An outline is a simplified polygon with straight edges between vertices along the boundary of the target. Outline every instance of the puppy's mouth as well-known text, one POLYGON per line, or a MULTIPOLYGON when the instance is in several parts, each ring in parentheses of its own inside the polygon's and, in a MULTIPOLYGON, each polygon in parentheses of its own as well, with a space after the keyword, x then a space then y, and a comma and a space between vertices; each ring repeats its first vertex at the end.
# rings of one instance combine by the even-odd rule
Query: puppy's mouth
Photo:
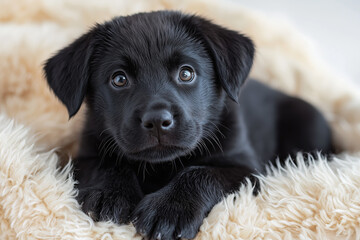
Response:
POLYGON ((170 145, 157 144, 157 145, 146 148, 138 151, 128 152, 125 155, 129 158, 135 160, 146 161, 155 163, 158 162, 172 161, 178 157, 182 156, 187 154, 191 149, 183 147, 178 146, 170 145))

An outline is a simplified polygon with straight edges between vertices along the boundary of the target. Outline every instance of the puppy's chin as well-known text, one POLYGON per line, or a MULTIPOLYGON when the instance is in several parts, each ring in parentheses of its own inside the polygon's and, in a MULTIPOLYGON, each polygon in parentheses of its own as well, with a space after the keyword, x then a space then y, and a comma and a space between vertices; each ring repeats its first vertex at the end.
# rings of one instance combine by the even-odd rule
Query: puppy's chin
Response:
POLYGON ((186 148, 185 147, 171 146, 158 145, 156 146, 151 147, 135 152, 131 152, 125 153, 125 156, 129 159, 137 161, 144 161, 152 163, 158 163, 163 162, 172 161, 179 157, 181 157, 190 153, 193 149, 192 147, 186 148))

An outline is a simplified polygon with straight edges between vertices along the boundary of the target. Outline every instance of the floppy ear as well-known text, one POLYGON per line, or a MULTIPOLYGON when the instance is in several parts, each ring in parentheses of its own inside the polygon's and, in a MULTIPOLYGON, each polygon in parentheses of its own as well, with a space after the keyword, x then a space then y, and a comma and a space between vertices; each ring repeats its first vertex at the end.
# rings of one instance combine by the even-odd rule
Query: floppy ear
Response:
POLYGON ((222 86, 232 100, 237 102, 240 89, 242 85, 245 81, 249 73, 252 66, 254 54, 255 51, 253 42, 247 37, 234 31, 219 26, 199 17, 195 17, 193 20, 201 37, 213 60, 215 67, 215 71, 222 86))
POLYGON ((89 60, 92 53, 92 31, 75 40, 72 44, 61 50, 55 55, 46 61, 44 68, 46 78, 49 85, 55 94, 67 108, 70 118, 77 113, 83 101, 86 91, 89 78, 89 60))

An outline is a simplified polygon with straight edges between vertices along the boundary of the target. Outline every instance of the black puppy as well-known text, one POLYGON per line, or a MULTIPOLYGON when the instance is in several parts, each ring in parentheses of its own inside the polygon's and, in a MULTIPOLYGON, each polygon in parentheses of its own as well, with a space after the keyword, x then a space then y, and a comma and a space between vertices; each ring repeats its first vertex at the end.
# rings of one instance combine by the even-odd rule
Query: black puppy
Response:
POLYGON ((138 232, 151 239, 194 238, 203 220, 215 204, 228 194, 237 190, 246 177, 262 172, 266 164, 277 157, 283 158, 298 151, 310 152, 316 150, 328 153, 331 147, 331 134, 328 126, 321 114, 308 103, 271 89, 253 80, 244 84, 253 62, 254 48, 252 41, 243 35, 216 25, 200 17, 167 11, 161 11, 116 18, 104 24, 98 25, 47 61, 45 71, 48 83, 58 97, 67 107, 70 117, 76 114, 85 97, 88 106, 87 119, 79 152, 75 161, 75 170, 79 193, 78 200, 82 205, 83 210, 97 220, 112 220, 118 223, 133 222, 138 232))

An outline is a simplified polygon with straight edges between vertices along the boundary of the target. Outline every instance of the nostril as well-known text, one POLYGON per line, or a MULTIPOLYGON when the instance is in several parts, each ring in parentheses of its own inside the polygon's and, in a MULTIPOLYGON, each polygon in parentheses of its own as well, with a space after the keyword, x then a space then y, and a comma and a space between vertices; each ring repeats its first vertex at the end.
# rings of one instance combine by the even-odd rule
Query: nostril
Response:
POLYGON ((167 128, 171 126, 172 124, 172 120, 166 120, 162 122, 162 126, 163 128, 167 128))
POLYGON ((144 127, 148 129, 152 129, 154 126, 152 122, 145 122, 143 125, 144 127))

